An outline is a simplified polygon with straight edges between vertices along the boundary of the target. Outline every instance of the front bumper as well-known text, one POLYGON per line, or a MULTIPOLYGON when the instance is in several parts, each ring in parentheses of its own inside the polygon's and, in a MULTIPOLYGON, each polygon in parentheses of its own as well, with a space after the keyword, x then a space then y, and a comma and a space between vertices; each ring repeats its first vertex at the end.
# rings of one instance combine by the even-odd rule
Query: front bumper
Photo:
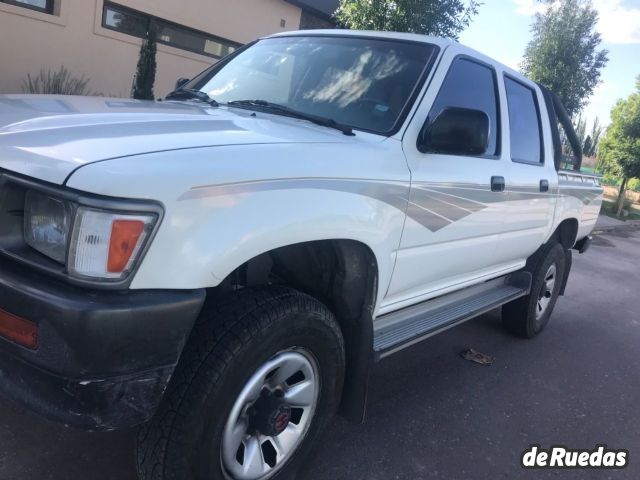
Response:
POLYGON ((138 425, 149 419, 157 408, 204 301, 205 290, 145 290, 109 291, 89 290, 65 284, 57 280, 24 269, 4 259, 0 259, 0 309, 38 324, 38 349, 31 350, 0 337, 0 395, 13 400, 44 416, 59 422, 89 430, 110 430, 138 425))

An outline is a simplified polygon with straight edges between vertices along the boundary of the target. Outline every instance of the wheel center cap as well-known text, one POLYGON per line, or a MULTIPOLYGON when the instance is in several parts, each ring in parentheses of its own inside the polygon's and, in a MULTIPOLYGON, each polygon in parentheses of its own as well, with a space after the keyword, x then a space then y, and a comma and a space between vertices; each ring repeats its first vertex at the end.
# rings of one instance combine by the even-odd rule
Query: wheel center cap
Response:
POLYGON ((282 405, 279 409, 274 412, 273 419, 272 431, 275 432, 273 436, 277 436, 285 430, 289 424, 291 416, 290 406, 286 405, 282 405))
POLYGON ((255 402, 250 419, 250 424, 251 428, 267 436, 275 437, 282 433, 289 425, 291 418, 291 408, 284 400, 275 396, 269 395, 262 397, 255 402))

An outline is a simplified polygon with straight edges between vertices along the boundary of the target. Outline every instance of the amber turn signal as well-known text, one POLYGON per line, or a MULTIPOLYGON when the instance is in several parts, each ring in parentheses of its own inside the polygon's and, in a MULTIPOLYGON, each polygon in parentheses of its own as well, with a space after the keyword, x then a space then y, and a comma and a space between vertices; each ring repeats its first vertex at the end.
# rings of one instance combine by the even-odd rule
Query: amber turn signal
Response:
POLYGON ((129 263, 142 235, 145 225, 143 221, 139 220, 114 220, 112 224, 112 228, 108 254, 107 271, 110 273, 118 273, 123 272, 129 263))

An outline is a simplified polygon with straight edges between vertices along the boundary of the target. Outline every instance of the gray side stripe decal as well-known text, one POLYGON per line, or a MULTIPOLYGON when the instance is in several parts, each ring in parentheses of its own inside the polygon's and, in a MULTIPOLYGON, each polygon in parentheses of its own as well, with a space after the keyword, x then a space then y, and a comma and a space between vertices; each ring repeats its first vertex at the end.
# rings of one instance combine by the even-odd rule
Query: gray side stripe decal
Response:
POLYGON ((571 196, 577 198, 586 204, 590 203, 601 196, 602 192, 585 189, 577 188, 571 188, 561 187, 560 194, 563 196, 571 196))
POLYGON ((431 231, 434 232, 450 224, 485 208, 485 204, 457 196, 443 193, 431 189, 427 189, 424 185, 420 185, 411 190, 411 196, 410 203, 407 210, 407 215, 431 231))
POLYGON ((414 202, 410 202, 407 209, 407 216, 408 216, 429 230, 434 232, 451 224, 452 221, 414 202))
MULTIPOLYGON (((474 213, 487 208, 489 204, 500 202, 549 198, 550 194, 538 192, 534 187, 516 187, 508 192, 500 194, 478 186, 467 184, 454 184, 416 183, 408 198, 409 184, 401 182, 394 183, 377 180, 349 180, 325 178, 301 178, 297 179, 279 179, 195 187, 179 196, 178 201, 258 192, 297 189, 306 189, 329 190, 357 194, 383 202, 403 212, 429 230, 435 232, 474 213)), ((577 198, 587 205, 601 194, 584 189, 563 189, 560 194, 577 198)))
POLYGON ((407 204, 409 188, 409 184, 378 182, 380 181, 309 178, 307 179, 284 179, 250 182, 234 184, 225 184, 194 188, 179 196, 178 201, 189 200, 201 198, 269 191, 295 189, 309 189, 330 190, 358 194, 384 202, 404 212, 407 204))
POLYGON ((439 192, 430 189, 424 186, 419 186, 419 188, 427 192, 430 197, 440 200, 442 202, 448 203, 471 212, 475 212, 484 209, 485 205, 479 202, 469 199, 453 195, 449 193, 439 192))
POLYGON ((429 185, 428 188, 436 192, 448 194, 483 204, 506 201, 506 193, 501 193, 491 192, 488 186, 484 189, 452 186, 443 187, 435 185, 429 185))

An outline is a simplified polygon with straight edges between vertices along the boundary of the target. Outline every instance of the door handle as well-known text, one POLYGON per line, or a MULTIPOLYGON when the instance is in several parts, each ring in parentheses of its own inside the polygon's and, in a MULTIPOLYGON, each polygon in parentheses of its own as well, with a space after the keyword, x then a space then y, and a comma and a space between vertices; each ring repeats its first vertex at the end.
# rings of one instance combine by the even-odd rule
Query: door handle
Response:
POLYGON ((506 184, 503 176, 492 176, 491 179, 491 191, 496 192, 503 192, 505 189, 506 184))
POLYGON ((549 181, 545 179, 541 179, 543 180, 540 180, 540 192, 548 192, 549 190, 549 181))

